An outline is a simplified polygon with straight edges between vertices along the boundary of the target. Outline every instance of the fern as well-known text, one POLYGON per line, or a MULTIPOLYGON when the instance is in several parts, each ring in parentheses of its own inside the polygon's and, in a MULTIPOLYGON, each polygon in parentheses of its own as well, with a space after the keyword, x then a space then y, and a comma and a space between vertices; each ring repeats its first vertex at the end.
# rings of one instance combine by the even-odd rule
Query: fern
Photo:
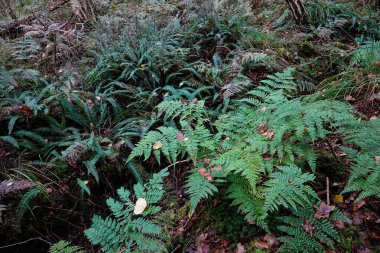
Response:
POLYGON ((130 162, 133 158, 144 155, 145 160, 149 158, 153 150, 154 155, 159 163, 161 160, 161 152, 172 162, 176 161, 176 159, 179 153, 178 148, 178 144, 177 135, 179 131, 177 129, 168 127, 159 127, 157 131, 151 131, 140 141, 136 147, 131 153, 128 159, 130 162))
POLYGON ((39 188, 36 187, 31 189, 23 195, 19 203, 16 213, 17 217, 22 218, 29 208, 30 210, 30 206, 29 206, 32 200, 41 192, 40 188, 39 188))
POLYGON ((160 210, 160 207, 156 205, 161 199, 164 193, 163 186, 163 180, 168 174, 166 169, 157 174, 154 174, 152 179, 146 185, 137 184, 133 187, 137 198, 145 200, 147 204, 140 216, 133 214, 133 210, 137 208, 134 203, 130 200, 131 192, 123 188, 118 189, 118 195, 121 201, 110 198, 106 202, 115 218, 109 217, 104 219, 99 216, 95 215, 92 220, 92 226, 84 232, 92 244, 101 246, 102 251, 108 253, 119 252, 122 248, 130 252, 134 249, 145 252, 158 252, 163 249, 164 241, 162 235, 164 229, 155 223, 154 219, 160 210))
POLYGON ((314 211, 312 207, 309 207, 292 213, 292 216, 281 217, 281 219, 286 225, 279 226, 278 229, 287 234, 277 239, 284 244, 280 247, 280 252, 307 252, 314 253, 325 252, 323 245, 327 245, 330 249, 334 249, 334 241, 339 241, 338 233, 330 222, 337 220, 347 221, 347 218, 343 216, 339 210, 335 210, 331 215, 331 218, 327 219, 316 219, 314 216, 314 211), (343 219, 337 219, 337 217, 341 218, 343 219))
POLYGON ((311 206, 313 202, 312 199, 318 199, 317 195, 310 186, 306 185, 306 183, 311 182, 315 179, 315 176, 307 173, 302 174, 301 169, 294 166, 284 166, 278 167, 279 171, 271 174, 271 179, 264 183, 266 187, 263 192, 265 197, 264 210, 267 211, 271 211, 278 210, 280 206, 284 206, 285 208, 290 209, 297 210, 297 206, 303 206, 301 207, 311 206))
POLYGON ((201 200, 206 198, 213 194, 213 193, 218 191, 217 187, 202 175, 195 170, 189 175, 186 185, 187 191, 187 192, 190 196, 190 210, 193 212, 201 200))
POLYGON ((360 151, 350 148, 342 148, 348 156, 351 162, 351 167, 350 174, 344 193, 356 191, 361 192, 357 198, 356 201, 372 196, 380 197, 380 187, 378 183, 380 180, 380 150, 378 144, 380 140, 379 130, 380 128, 380 120, 374 120, 369 122, 359 123, 351 130, 351 134, 346 137, 347 143, 352 143, 358 145, 361 149, 360 151))
POLYGON ((69 242, 62 240, 52 245, 49 250, 49 253, 83 253, 85 252, 78 247, 72 246, 71 245, 69 242))

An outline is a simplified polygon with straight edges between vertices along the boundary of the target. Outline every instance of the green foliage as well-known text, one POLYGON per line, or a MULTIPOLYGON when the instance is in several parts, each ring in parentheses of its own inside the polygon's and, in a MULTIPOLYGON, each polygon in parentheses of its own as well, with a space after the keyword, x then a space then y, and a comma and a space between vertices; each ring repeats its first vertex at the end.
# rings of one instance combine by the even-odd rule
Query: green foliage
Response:
POLYGON ((141 215, 134 214, 134 204, 131 199, 131 192, 123 187, 117 190, 120 201, 110 198, 106 202, 115 218, 111 217, 104 219, 99 216, 95 215, 92 220, 92 226, 84 232, 93 245, 100 245, 103 252, 119 252, 122 248, 129 252, 136 250, 147 252, 159 252, 164 249, 163 228, 156 224, 155 220, 160 210, 158 203, 161 199, 165 191, 163 189, 163 180, 168 174, 167 170, 162 170, 161 172, 154 174, 152 179, 146 185, 138 184, 134 185, 134 191, 136 199, 145 199, 147 203, 147 207, 143 211, 141 215))
POLYGON ((296 210, 299 205, 303 207, 312 205, 313 201, 311 200, 319 198, 310 186, 305 184, 312 181, 315 179, 315 176, 308 173, 302 174, 301 169, 294 166, 288 166, 286 167, 279 167, 279 171, 271 174, 271 179, 265 183, 265 188, 263 192, 265 197, 264 210, 274 211, 279 209, 279 206, 283 206, 288 209, 292 209, 296 210))
POLYGON ((358 201, 371 196, 375 196, 380 198, 380 187, 378 183, 380 179, 380 150, 378 144, 380 140, 379 134, 380 124, 380 120, 374 120, 358 125, 346 139, 347 143, 352 143, 360 147, 360 151, 350 148, 343 148, 344 152, 348 155, 351 165, 350 175, 346 187, 343 192, 351 192, 355 191, 360 193, 356 200, 358 201))
POLYGON ((306 252, 325 252, 323 245, 327 245, 329 248, 334 249, 334 241, 339 241, 338 233, 335 229, 331 222, 340 220, 343 221, 347 221, 347 218, 338 210, 336 210, 332 213, 330 218, 318 219, 314 217, 314 211, 312 207, 292 212, 292 216, 281 217, 282 222, 286 224, 278 227, 285 235, 278 238, 279 241, 285 243, 280 247, 280 252, 306 252))
POLYGON ((22 218, 27 211, 30 210, 30 204, 37 195, 41 192, 40 188, 36 187, 29 190, 23 195, 19 203, 16 213, 17 217, 22 218))
POLYGON ((306 160, 313 171, 316 167, 316 154, 311 144, 316 140, 325 138, 337 128, 343 131, 355 121, 351 108, 344 103, 327 100, 318 100, 314 97, 291 98, 297 86, 292 77, 293 69, 283 72, 275 74, 262 81, 263 85, 247 93, 253 98, 236 100, 238 107, 234 112, 219 115, 216 121, 211 121, 211 114, 204 102, 186 103, 179 101, 166 101, 158 105, 159 115, 164 114, 164 122, 172 125, 177 119, 182 131, 172 127, 159 127, 157 131, 148 132, 132 153, 130 159, 143 154, 145 159, 149 158, 153 150, 158 161, 160 161, 161 148, 166 159, 175 164, 180 153, 194 162, 195 169, 189 172, 187 187, 190 196, 191 210, 194 210, 199 202, 217 191, 215 183, 221 184, 228 183, 228 196, 233 199, 233 204, 264 228, 268 229, 266 220, 270 214, 282 208, 294 210, 300 207, 311 206, 318 197, 309 184, 316 176, 301 171, 295 164, 306 160), (210 158, 210 163, 205 163, 203 158, 210 158), (240 127, 243 121, 246 127, 240 127), (210 130, 216 133, 211 135, 210 130), (242 102, 250 104, 245 106, 242 102))
POLYGON ((52 245, 49 250, 49 253, 85 253, 80 248, 75 246, 71 246, 70 242, 69 242, 62 240, 52 245))

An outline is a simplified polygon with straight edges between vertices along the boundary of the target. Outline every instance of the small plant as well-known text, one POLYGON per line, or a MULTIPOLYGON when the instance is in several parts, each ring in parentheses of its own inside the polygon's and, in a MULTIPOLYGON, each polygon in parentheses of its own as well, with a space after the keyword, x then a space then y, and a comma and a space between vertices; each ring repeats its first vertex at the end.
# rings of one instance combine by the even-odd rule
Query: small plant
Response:
POLYGON ((106 253, 111 253, 123 251, 129 252, 135 250, 143 252, 159 252, 163 250, 165 242, 164 238, 164 228, 155 222, 155 218, 161 210, 158 203, 164 195, 163 182, 164 177, 168 175, 168 170, 162 170, 160 173, 154 174, 152 179, 146 185, 138 184, 134 185, 134 191, 136 202, 132 202, 131 197, 131 192, 123 188, 117 190, 120 200, 110 198, 106 201, 114 217, 109 217, 104 219, 97 215, 93 217, 91 227, 84 232, 92 244, 101 246, 102 251, 106 253))
POLYGON ((49 250, 49 253, 83 253, 85 252, 78 247, 74 246, 72 246, 69 242, 62 240, 52 245, 49 250))
POLYGON ((337 232, 332 223, 336 221, 342 221, 350 223, 349 219, 343 215, 342 211, 336 210, 328 214, 328 217, 323 217, 323 218, 316 216, 312 207, 292 212, 292 216, 281 217, 282 222, 286 224, 278 227, 278 229, 286 234, 277 239, 284 244, 280 248, 279 252, 307 252, 314 253, 325 252, 324 245, 327 245, 330 249, 334 249, 334 241, 339 242, 339 237, 337 232))

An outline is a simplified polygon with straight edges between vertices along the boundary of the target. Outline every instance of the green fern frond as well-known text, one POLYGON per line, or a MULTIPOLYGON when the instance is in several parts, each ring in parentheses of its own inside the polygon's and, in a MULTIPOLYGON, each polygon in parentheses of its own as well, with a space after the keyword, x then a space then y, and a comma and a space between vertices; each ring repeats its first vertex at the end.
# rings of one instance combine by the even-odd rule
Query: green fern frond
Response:
POLYGON ((131 153, 128 158, 128 162, 134 158, 140 156, 144 156, 145 160, 149 158, 152 153, 152 149, 154 155, 160 164, 161 158, 161 151, 168 160, 172 162, 176 161, 176 159, 179 153, 179 144, 177 138, 178 130, 174 128, 168 127, 159 127, 157 131, 152 131, 148 132, 146 136, 141 140, 131 153))
POLYGON ((188 189, 186 191, 190 196, 190 210, 193 212, 201 200, 213 195, 213 193, 218 191, 217 187, 209 181, 206 177, 202 175, 196 170, 194 170, 189 176, 187 179, 186 186, 184 186, 188 189))
POLYGON ((311 174, 307 173, 302 174, 301 169, 294 165, 289 166, 278 166, 279 171, 275 172, 270 175, 271 179, 264 183, 266 187, 263 192, 265 199, 264 210, 271 211, 278 210, 280 206, 290 209, 297 210, 299 206, 305 207, 312 205, 313 202, 312 199, 318 199, 317 195, 310 186, 305 184, 311 182, 315 179, 315 176, 311 174))
POLYGON ((60 241, 52 245, 49 250, 49 253, 83 253, 85 252, 78 247, 72 246, 71 247, 71 243, 63 240, 60 241))

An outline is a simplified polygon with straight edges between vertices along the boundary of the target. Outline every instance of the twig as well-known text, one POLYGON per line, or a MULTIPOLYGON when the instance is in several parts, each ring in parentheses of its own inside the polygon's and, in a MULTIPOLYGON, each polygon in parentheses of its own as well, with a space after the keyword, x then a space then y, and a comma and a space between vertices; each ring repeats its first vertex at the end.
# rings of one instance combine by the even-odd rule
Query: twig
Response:
POLYGON ((34 237, 36 238, 31 238, 27 240, 20 242, 4 246, 0 246, 0 249, 8 248, 11 247, 27 243, 27 242, 35 240, 39 240, 44 242, 50 245, 52 245, 51 243, 45 240, 40 237, 34 237))
POLYGON ((182 163, 190 161, 188 159, 186 160, 182 160, 172 164, 166 167, 167 168, 169 168, 176 165, 182 163))
POLYGON ((330 196, 329 181, 329 177, 326 177, 326 188, 327 202, 328 207, 330 204, 330 196))

